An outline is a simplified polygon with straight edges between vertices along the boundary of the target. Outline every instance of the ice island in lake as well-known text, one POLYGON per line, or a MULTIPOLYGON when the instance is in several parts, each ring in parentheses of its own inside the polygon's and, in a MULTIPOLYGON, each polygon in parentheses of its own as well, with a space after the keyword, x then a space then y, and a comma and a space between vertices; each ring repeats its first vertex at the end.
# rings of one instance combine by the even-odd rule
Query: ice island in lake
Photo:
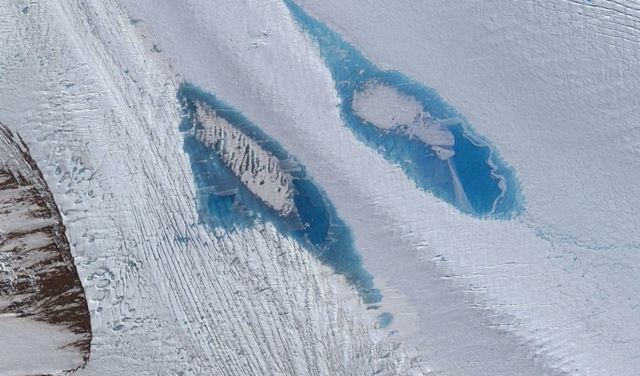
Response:
POLYGON ((465 118, 449 105, 433 90, 395 71, 381 70, 354 47, 343 40, 341 36, 307 14, 291 0, 284 0, 293 17, 303 30, 310 35, 317 44, 321 54, 334 79, 336 90, 341 99, 340 110, 346 126, 352 130, 358 139, 401 168, 421 188, 456 207, 464 213, 483 218, 508 219, 520 213, 524 201, 513 170, 502 161, 496 149, 486 140, 475 133, 465 118))
POLYGON ((361 258, 355 248, 351 231, 340 217, 326 195, 307 174, 305 167, 285 151, 279 143, 272 139, 239 112, 214 96, 190 84, 183 84, 178 94, 183 110, 183 121, 179 128, 184 134, 184 149, 189 156, 198 191, 200 219, 214 230, 234 231, 252 225, 257 221, 267 221, 275 225, 281 233, 291 236, 327 265, 346 278, 348 282, 356 287, 365 304, 379 303, 382 298, 380 291, 373 286, 373 277, 363 268, 361 258))

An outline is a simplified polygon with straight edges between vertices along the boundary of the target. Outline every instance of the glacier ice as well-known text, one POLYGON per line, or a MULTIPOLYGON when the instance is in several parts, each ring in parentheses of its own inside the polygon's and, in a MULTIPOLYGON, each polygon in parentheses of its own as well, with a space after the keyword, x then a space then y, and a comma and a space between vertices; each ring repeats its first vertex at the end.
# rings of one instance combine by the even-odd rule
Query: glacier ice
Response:
MULTIPOLYGON (((371 104, 386 99, 400 107, 366 114, 369 130, 399 137, 383 147, 398 149, 410 138, 438 162, 449 199, 435 198, 377 149, 367 146, 345 122, 343 104, 362 122, 353 102, 345 101, 317 40, 303 31, 282 0, 157 2, 152 0, 25 2, 3 2, 0 53, 0 119, 23 137, 58 206, 81 282, 85 288, 92 324, 91 358, 80 374, 350 374, 551 375, 635 375, 637 368, 638 294, 637 169, 637 13, 630 4, 605 2, 527 1, 493 3, 477 0, 464 2, 400 0, 386 3, 357 0, 297 1, 307 12, 336 31, 384 72, 399 71, 421 85, 429 84, 464 116, 439 117, 419 101, 420 97, 384 80, 362 80, 375 91, 347 91, 371 104), (217 95, 297 157, 278 161, 282 171, 296 171, 302 163, 350 228, 363 264, 385 296, 378 309, 367 310, 353 287, 269 220, 218 232, 204 224, 198 201, 201 192, 185 144, 176 92, 185 80, 217 95), (461 213, 452 178, 470 173, 462 165, 487 157, 468 155, 469 161, 448 165, 465 141, 468 149, 499 153, 516 171, 525 200, 521 216, 503 222, 461 213), (382 328, 380 312, 394 314, 389 326, 382 328), (410 114, 429 113, 414 124, 410 114)), ((246 215, 253 204, 243 205, 236 197, 251 177, 212 191, 229 198, 221 207, 246 215)), ((460 190, 473 203, 461 177, 460 190)), ((247 188, 245 202, 256 196, 247 188)))
MULTIPOLYGON (((428 366, 413 359, 415 351, 375 328, 377 310, 367 311, 354 288, 290 237, 284 236, 269 222, 217 236, 201 223, 196 203, 198 191, 184 145, 184 134, 179 131, 181 107, 175 96, 184 77, 172 68, 163 45, 152 37, 147 17, 133 17, 120 1, 96 1, 30 2, 27 14, 20 12, 25 5, 6 1, 0 9, 0 16, 8 27, 0 27, 2 56, 9 57, 0 62, 0 116, 12 131, 18 130, 50 189, 66 228, 71 253, 86 295, 92 325, 91 358, 79 375, 224 374, 336 374, 343 372, 362 375, 388 371, 397 374, 427 374, 428 366)), ((22 323, 16 330, 48 336, 60 334, 22 323)), ((295 162, 283 161, 283 169, 296 170, 295 162)), ((37 367, 46 363, 39 358, 31 357, 37 367)))

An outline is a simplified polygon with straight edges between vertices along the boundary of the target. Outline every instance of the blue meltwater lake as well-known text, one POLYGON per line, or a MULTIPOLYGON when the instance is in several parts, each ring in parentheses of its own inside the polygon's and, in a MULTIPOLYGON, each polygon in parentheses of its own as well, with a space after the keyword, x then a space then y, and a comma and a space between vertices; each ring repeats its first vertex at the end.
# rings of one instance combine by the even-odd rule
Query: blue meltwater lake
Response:
POLYGON ((292 15, 303 31, 310 35, 319 48, 320 53, 333 77, 336 90, 341 99, 340 110, 345 124, 359 140, 378 152, 390 162, 397 165, 422 189, 451 204, 466 214, 482 218, 509 219, 521 213, 524 200, 513 170, 501 159, 497 150, 486 139, 475 132, 465 118, 439 96, 436 91, 396 71, 381 70, 354 47, 345 41, 341 36, 307 14, 291 0, 284 0, 292 15), (407 98, 408 103, 418 103, 420 116, 430 119, 425 125, 406 124, 410 126, 386 127, 377 126, 354 110, 354 102, 372 87, 392 88, 398 97, 407 98), (416 137, 417 131, 425 132, 428 126, 430 131, 437 130, 440 135, 445 134, 451 140, 443 147, 431 142, 429 137, 416 137))
POLYGON ((315 184, 302 165, 279 144, 246 118, 238 111, 212 95, 186 82, 180 88, 177 96, 182 106, 183 118, 180 129, 184 136, 184 150, 188 154, 197 189, 198 208, 201 221, 211 228, 222 229, 229 232, 252 226, 258 221, 270 222, 282 233, 293 238, 325 264, 346 278, 351 285, 355 286, 364 303, 368 304, 381 302, 382 294, 374 286, 372 275, 363 268, 361 258, 355 247, 352 233, 348 226, 338 215, 327 195, 315 184), (294 210, 285 215, 267 204, 260 195, 251 191, 234 170, 225 162, 220 144, 221 139, 205 142, 198 135, 205 131, 203 125, 212 118, 223 119, 227 127, 234 132, 238 131, 279 161, 279 169, 289 177, 292 185, 294 210), (197 110, 197 106, 206 107, 207 113, 197 110))

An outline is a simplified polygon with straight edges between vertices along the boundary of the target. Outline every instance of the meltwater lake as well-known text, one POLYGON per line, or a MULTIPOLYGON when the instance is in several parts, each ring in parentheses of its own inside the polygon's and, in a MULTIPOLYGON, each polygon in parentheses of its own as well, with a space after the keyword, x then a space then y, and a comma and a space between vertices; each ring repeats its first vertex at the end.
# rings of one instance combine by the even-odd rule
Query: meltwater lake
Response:
POLYGON ((365 304, 379 303, 383 296, 374 286, 372 275, 363 268, 361 258, 354 246, 353 236, 348 226, 338 215, 327 195, 313 181, 308 175, 305 168, 279 144, 246 118, 238 111, 212 95, 189 83, 180 86, 177 96, 182 105, 183 117, 180 129, 184 136, 184 150, 188 154, 197 189, 198 208, 201 221, 210 227, 231 232, 254 225, 258 221, 271 222, 284 235, 291 236, 326 265, 345 277, 356 289, 365 304), (289 212, 279 211, 267 203, 270 191, 260 192, 261 187, 266 185, 262 180, 252 187, 242 180, 241 169, 257 165, 258 161, 250 159, 259 154, 256 150, 241 150, 238 158, 242 163, 234 165, 224 144, 237 139, 237 135, 247 139, 247 144, 278 160, 277 168, 272 166, 272 175, 277 173, 284 190, 289 182, 292 189, 293 210, 289 212), (228 134, 234 133, 233 140, 222 133, 215 133, 219 138, 204 140, 201 136, 205 130, 204 125, 212 121, 225 125, 228 134), (232 166, 241 166, 234 170, 232 166))
POLYGON ((291 0, 284 0, 293 17, 299 25, 318 45, 321 55, 332 75, 337 93, 341 98, 340 111, 345 124, 361 142, 374 149, 389 161, 399 166, 419 187, 454 206, 462 212, 479 218, 509 219, 521 213, 524 200, 513 170, 502 161, 497 150, 484 138, 476 133, 466 119, 451 106, 443 101, 436 91, 411 79, 399 72, 381 70, 354 47, 345 41, 341 36, 307 14, 291 0))

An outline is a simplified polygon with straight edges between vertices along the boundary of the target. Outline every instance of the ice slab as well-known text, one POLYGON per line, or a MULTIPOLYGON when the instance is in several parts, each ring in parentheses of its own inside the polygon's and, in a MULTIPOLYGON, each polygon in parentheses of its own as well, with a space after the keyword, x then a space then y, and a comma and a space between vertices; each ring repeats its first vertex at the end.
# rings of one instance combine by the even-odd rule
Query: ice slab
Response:
POLYGON ((293 209, 293 187, 290 174, 282 170, 279 166, 279 160, 264 149, 255 141, 245 135, 242 131, 230 124, 222 118, 216 115, 215 111, 198 101, 194 101, 196 112, 195 116, 200 120, 201 129, 197 131, 196 137, 208 147, 215 149, 226 167, 234 173, 249 190, 280 215, 285 217, 291 214, 293 209))

